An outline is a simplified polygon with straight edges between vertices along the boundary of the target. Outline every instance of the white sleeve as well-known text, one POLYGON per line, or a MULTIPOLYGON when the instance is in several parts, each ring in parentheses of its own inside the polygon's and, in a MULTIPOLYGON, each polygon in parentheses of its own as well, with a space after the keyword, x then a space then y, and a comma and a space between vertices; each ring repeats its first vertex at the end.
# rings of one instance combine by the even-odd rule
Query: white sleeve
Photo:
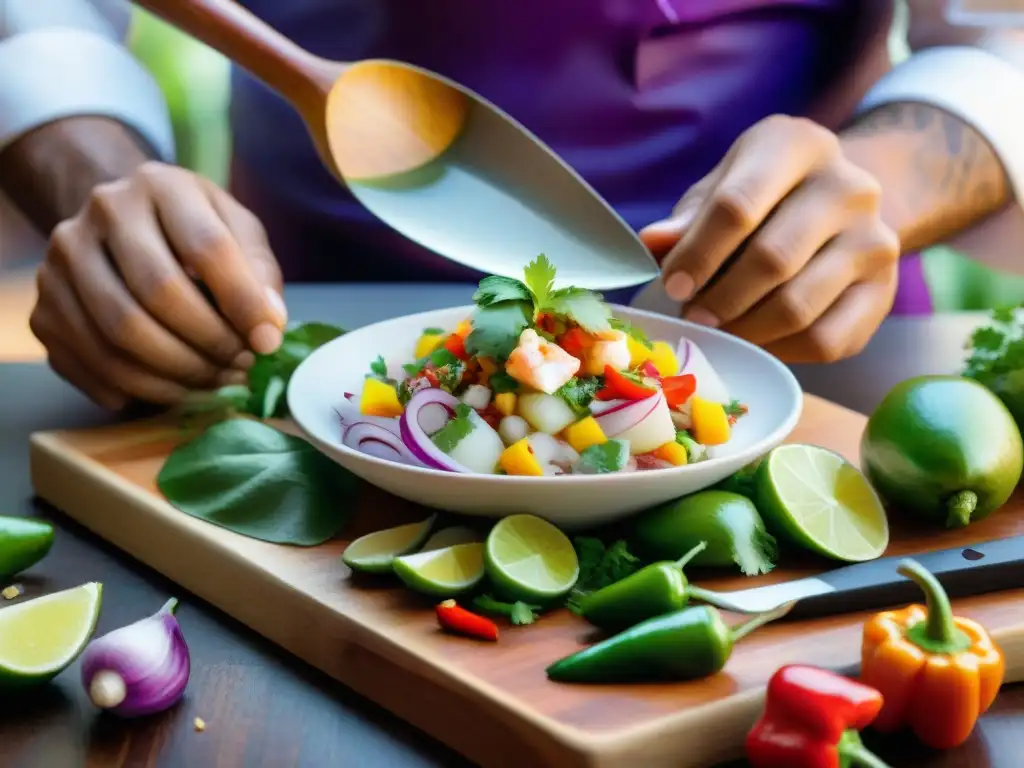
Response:
POLYGON ((960 234, 949 244, 995 266, 1021 271, 1024 265, 1015 251, 1024 234, 1024 67, 1024 32, 1013 29, 989 29, 959 26, 943 15, 943 3, 929 0, 933 9, 916 31, 912 9, 910 23, 911 41, 916 49, 910 57, 896 66, 869 90, 858 109, 862 113, 887 103, 904 102, 927 103, 955 115, 973 128, 988 141, 1003 165, 1016 199, 1004 209, 960 234))
POLYGON ((100 116, 112 118, 131 128, 162 160, 173 161, 175 153, 173 136, 168 109, 161 90, 145 68, 133 58, 121 42, 129 19, 127 3, 115 0, 0 0, 0 149, 35 128, 58 119, 74 116, 100 116))

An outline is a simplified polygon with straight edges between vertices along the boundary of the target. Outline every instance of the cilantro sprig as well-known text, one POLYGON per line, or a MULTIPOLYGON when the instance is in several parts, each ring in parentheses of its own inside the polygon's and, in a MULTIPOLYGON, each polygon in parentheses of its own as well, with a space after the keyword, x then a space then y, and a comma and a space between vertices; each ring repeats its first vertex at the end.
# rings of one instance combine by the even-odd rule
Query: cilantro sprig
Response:
POLYGON ((514 348, 522 331, 536 323, 541 314, 549 314, 572 322, 592 334, 611 329, 611 312, 599 293, 571 286, 555 289, 556 268, 542 253, 525 267, 523 281, 503 276, 489 276, 481 280, 472 298, 477 307, 473 322, 473 329, 466 341, 467 352, 505 360, 514 348))
POLYGON ((629 551, 626 540, 619 540, 606 547, 602 540, 592 537, 576 537, 573 542, 577 555, 580 570, 577 582, 567 601, 567 608, 576 613, 580 613, 580 602, 586 595, 625 578, 637 571, 643 566, 643 562, 629 551))

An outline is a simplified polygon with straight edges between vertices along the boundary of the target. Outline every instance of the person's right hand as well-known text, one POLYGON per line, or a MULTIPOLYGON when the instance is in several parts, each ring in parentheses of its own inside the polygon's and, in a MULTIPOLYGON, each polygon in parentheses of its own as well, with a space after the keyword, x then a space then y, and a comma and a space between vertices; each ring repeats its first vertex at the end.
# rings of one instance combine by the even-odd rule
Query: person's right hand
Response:
POLYGON ((154 162, 140 166, 132 176, 96 187, 79 213, 54 228, 44 262, 38 272, 38 298, 30 319, 31 330, 46 348, 52 369, 100 405, 117 410, 133 399, 159 404, 177 404, 190 390, 207 389, 238 379, 253 360, 253 352, 268 354, 280 346, 286 314, 281 294, 281 275, 260 222, 245 208, 213 183, 184 169, 154 162), (191 278, 199 279, 215 298, 213 307, 191 278))

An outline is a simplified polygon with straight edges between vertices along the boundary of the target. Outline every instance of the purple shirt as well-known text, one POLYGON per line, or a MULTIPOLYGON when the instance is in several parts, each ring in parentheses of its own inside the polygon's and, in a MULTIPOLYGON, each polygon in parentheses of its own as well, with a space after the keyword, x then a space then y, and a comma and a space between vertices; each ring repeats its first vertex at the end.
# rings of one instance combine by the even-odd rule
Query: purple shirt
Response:
MULTIPOLYGON (((586 178, 635 229, 666 216, 680 196, 715 165, 742 130, 772 113, 801 114, 852 58, 850 30, 864 7, 859 0, 528 0, 518 2, 371 0, 245 0, 243 4, 313 53, 338 61, 393 57, 436 71, 473 89, 517 118, 586 178)), ((481 275, 416 246, 378 221, 323 169, 298 115, 283 101, 243 71, 234 70, 231 119, 234 137, 233 192, 263 220, 288 281, 476 281, 481 275)), ((931 311, 918 256, 903 258, 897 312, 931 311)), ((608 296, 621 302, 637 291, 631 290, 608 296)))

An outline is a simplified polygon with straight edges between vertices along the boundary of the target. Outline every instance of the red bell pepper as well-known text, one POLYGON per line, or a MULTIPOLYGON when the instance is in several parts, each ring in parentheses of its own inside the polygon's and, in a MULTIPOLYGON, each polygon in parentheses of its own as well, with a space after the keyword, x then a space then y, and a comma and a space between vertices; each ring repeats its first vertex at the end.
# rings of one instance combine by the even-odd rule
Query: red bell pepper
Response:
POLYGON ((458 359, 464 361, 469 358, 465 348, 465 338, 457 333, 449 336, 444 343, 444 348, 458 359))
POLYGON ((639 370, 642 375, 646 377, 655 379, 660 381, 662 377, 659 371, 652 361, 646 360, 639 366, 639 370))
POLYGON ((454 599, 444 601, 436 606, 435 610, 440 626, 450 632, 488 641, 498 641, 498 627, 494 622, 458 606, 454 599))
POLYGON ((662 387, 668 406, 674 408, 685 403, 695 393, 697 384, 696 377, 692 374, 684 374, 680 375, 667 377, 662 380, 662 387))
POLYGON ((574 327, 566 331, 558 340, 558 345, 569 354, 577 358, 582 360, 586 354, 586 350, 594 345, 595 340, 592 336, 581 329, 574 327))
POLYGON ((631 400, 642 400, 655 394, 657 390, 634 380, 621 372, 616 370, 611 365, 606 365, 604 371, 605 387, 615 393, 616 398, 631 400))
POLYGON ((889 768, 884 762, 864 747, 858 732, 873 721, 882 708, 883 698, 880 692, 859 682, 818 667, 803 665, 788 665, 778 670, 768 683, 764 713, 749 733, 745 744, 747 757, 753 768, 845 768, 849 766, 864 766, 868 768, 889 768))

